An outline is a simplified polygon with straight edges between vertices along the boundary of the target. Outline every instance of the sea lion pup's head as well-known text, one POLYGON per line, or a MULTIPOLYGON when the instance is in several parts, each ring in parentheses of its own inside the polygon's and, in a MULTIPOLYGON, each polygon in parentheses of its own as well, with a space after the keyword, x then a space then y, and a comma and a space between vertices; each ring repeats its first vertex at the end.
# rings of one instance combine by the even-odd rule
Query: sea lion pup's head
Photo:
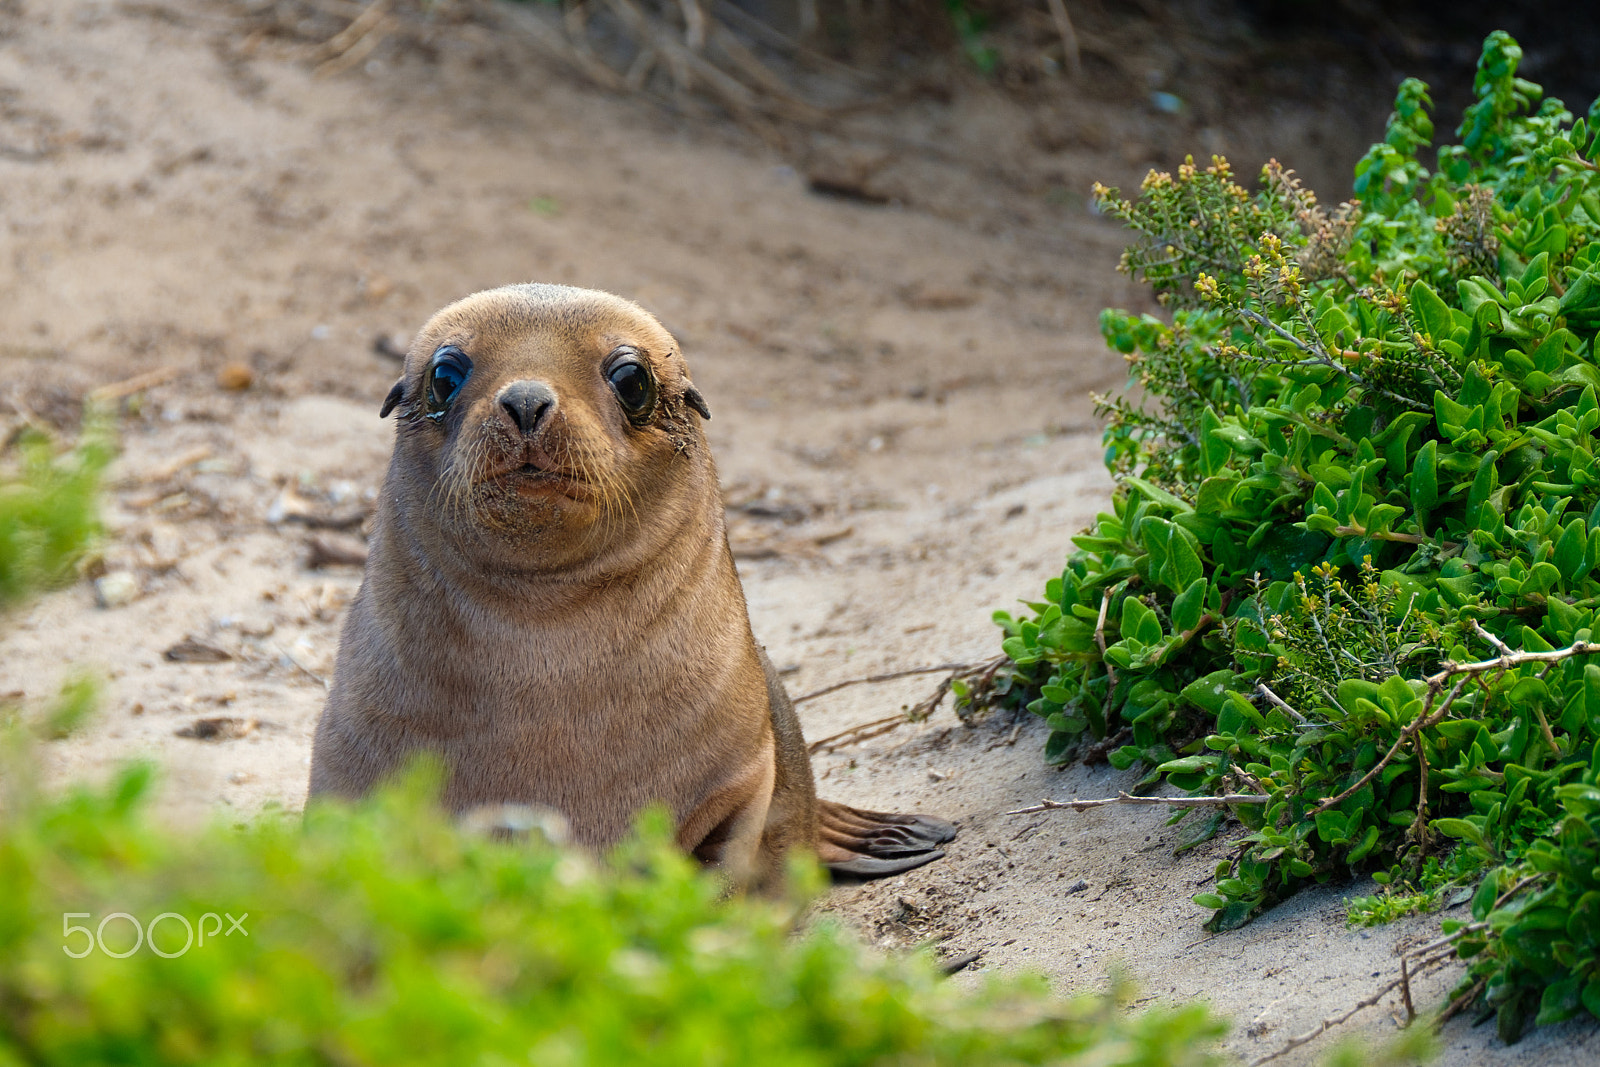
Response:
POLYGON ((383 402, 382 415, 395 411, 401 419, 387 490, 411 532, 451 547, 462 563, 501 572, 557 572, 648 555, 675 523, 704 511, 702 496, 717 488, 698 418, 710 417, 674 338, 639 306, 610 294, 561 286, 527 284, 479 292, 437 312, 411 343, 404 374, 383 402))

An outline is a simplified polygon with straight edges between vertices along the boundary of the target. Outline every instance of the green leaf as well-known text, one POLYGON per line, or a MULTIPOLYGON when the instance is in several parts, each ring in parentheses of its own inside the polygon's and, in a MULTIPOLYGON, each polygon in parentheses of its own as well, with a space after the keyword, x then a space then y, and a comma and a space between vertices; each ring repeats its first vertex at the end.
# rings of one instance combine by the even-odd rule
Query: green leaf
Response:
POLYGON ((1585 521, 1580 517, 1575 517, 1566 526, 1556 544, 1553 554, 1553 561, 1563 578, 1569 583, 1576 580, 1589 569, 1586 563, 1586 551, 1588 536, 1585 521))
POLYGON ((1376 846, 1380 839, 1380 828, 1376 825, 1372 825, 1367 829, 1360 842, 1350 850, 1347 856, 1347 862, 1354 864, 1366 857, 1376 846))
POLYGON ((1420 512, 1430 511, 1435 507, 1438 501, 1437 462, 1437 441, 1429 439, 1419 450, 1415 458, 1411 475, 1410 494, 1413 507, 1420 512))
POLYGON ((1122 604, 1119 630, 1123 638, 1136 636, 1141 624, 1151 613, 1149 608, 1137 597, 1130 595, 1123 598, 1122 604))
POLYGON ((1339 704, 1348 711, 1359 700, 1366 700, 1375 704, 1382 700, 1382 690, 1380 686, 1363 678, 1346 678, 1337 683, 1336 692, 1339 704))
POLYGON ((1600 323, 1600 275, 1591 270, 1581 275, 1570 284, 1559 305, 1560 312, 1566 319, 1569 326, 1584 332, 1592 332, 1600 323))
POLYGON ((1043 757, 1047 763, 1054 764, 1064 763, 1070 758, 1072 746, 1077 739, 1077 735, 1067 731, 1053 731, 1047 739, 1043 757))
POLYGON ((1474 408, 1456 402, 1441 391, 1435 391, 1435 419, 1440 432, 1453 440, 1460 433, 1471 417, 1474 408))
POLYGON ((1182 633, 1195 629, 1203 616, 1209 584, 1204 577, 1198 577, 1193 581, 1175 598, 1170 613, 1175 632, 1182 633))
POLYGON ((1193 509, 1187 502, 1167 491, 1158 487, 1144 479, 1132 476, 1123 477, 1124 484, 1137 490, 1144 498, 1152 503, 1172 510, 1179 513, 1190 513, 1193 509))
POLYGON ((1202 443, 1201 455, 1204 472, 1208 477, 1215 475, 1226 466, 1231 450, 1227 442, 1215 436, 1215 431, 1221 428, 1222 424, 1214 409, 1208 405, 1202 413, 1200 438, 1202 443))
POLYGON ((1398 675, 1390 675, 1379 687, 1379 703, 1392 714, 1398 714, 1400 710, 1416 699, 1416 694, 1409 683, 1398 675))
POLYGON ((1426 282, 1419 280, 1413 283, 1410 292, 1411 308, 1426 335, 1435 342, 1450 339, 1454 326, 1449 306, 1426 282))
POLYGON ((1478 826, 1464 819, 1456 818, 1433 819, 1430 824, 1433 829, 1448 836, 1468 841, 1481 847, 1486 847, 1486 842, 1482 832, 1478 826))
POLYGON ((1580 994, 1584 981, 1583 976, 1572 976, 1556 981, 1545 987, 1540 1000, 1540 1008, 1534 1024, 1539 1026, 1550 1025, 1572 1018, 1582 1009, 1580 994))
POLYGON ((1267 445, 1237 424, 1225 423, 1211 432, 1211 438, 1224 443, 1234 452, 1247 457, 1255 456, 1267 451, 1267 445))
POLYGON ((1256 912, 1257 904, 1252 901, 1237 901, 1229 904, 1215 915, 1203 928, 1211 932, 1224 932, 1244 926, 1256 912))
POLYGON ((1581 1001, 1586 1010, 1596 1019, 1600 1019, 1600 975, 1586 982, 1581 993, 1581 1001))
POLYGON ((1206 770, 1216 765, 1220 757, 1209 755, 1201 755, 1183 757, 1162 763, 1155 770, 1164 775, 1189 773, 1206 770))
POLYGON ((1139 762, 1143 755, 1143 750, 1135 746, 1128 745, 1115 750, 1108 754, 1108 760, 1117 770, 1124 770, 1139 762))
POLYGON ((1173 580, 1171 585, 1175 592, 1189 589, 1198 581, 1203 580, 1204 571, 1193 535, 1181 527, 1174 526, 1168 548, 1173 580))
POLYGON ((1554 565, 1548 562, 1540 562, 1534 564, 1527 579, 1522 583, 1521 594, 1525 596, 1532 594, 1545 595, 1561 578, 1560 570, 1554 565))
POLYGON ((1499 451, 1491 450, 1484 454, 1479 463, 1475 477, 1467 498, 1466 513, 1469 517, 1477 517, 1482 506, 1498 483, 1497 469, 1495 465, 1499 457, 1499 451))
POLYGON ((1229 474, 1205 478, 1199 487, 1195 507, 1196 512, 1201 515, 1219 515, 1232 505, 1234 495, 1239 485, 1238 475, 1229 474))
POLYGON ((1585 664, 1583 671, 1584 694, 1588 724, 1592 730, 1600 725, 1600 665, 1591 662, 1585 664))
MULTIPOLYGON (((1547 281, 1549 272, 1549 252, 1541 252, 1532 257, 1520 280, 1525 289, 1533 286, 1538 282, 1547 281)), ((1525 254, 1529 251, 1525 249, 1525 254)))
POLYGON ((1123 601, 1121 624, 1121 634, 1124 639, 1131 638, 1148 647, 1162 640, 1163 633, 1160 621, 1152 610, 1147 607, 1136 597, 1128 596, 1123 601))
POLYGON ((1019 636, 1008 638, 1002 642, 1002 650, 1014 661, 1021 661, 1027 658, 1029 663, 1035 661, 1036 657, 1030 658, 1032 651, 1025 640, 1019 636))
POLYGON ((1179 694, 1182 698, 1214 716, 1219 714, 1227 697, 1228 688, 1235 683, 1236 676, 1232 670, 1222 669, 1213 672, 1188 684, 1179 694))
POLYGON ((1566 250, 1569 237, 1568 229, 1563 225, 1558 224, 1548 228, 1544 233, 1524 247, 1523 254, 1534 254, 1543 255, 1550 254, 1559 255, 1566 250))
POLYGON ((1332 809, 1317 813, 1314 820, 1318 835, 1326 844, 1335 845, 1344 843, 1347 839, 1347 823, 1346 816, 1338 811, 1332 809))

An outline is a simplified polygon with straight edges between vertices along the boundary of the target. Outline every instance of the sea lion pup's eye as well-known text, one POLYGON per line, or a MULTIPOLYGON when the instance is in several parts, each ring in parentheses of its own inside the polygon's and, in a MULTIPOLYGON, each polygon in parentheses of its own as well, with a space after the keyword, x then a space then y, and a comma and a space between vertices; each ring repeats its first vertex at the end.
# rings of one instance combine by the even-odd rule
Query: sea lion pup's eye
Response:
POLYGON ((648 367, 633 349, 625 347, 616 350, 608 361, 605 371, 605 375, 626 415, 635 424, 644 423, 653 411, 657 398, 656 383, 648 367))
POLYGON ((457 346, 442 346, 434 353, 424 377, 423 391, 428 411, 427 417, 436 420, 442 417, 456 397, 472 372, 472 361, 457 346))

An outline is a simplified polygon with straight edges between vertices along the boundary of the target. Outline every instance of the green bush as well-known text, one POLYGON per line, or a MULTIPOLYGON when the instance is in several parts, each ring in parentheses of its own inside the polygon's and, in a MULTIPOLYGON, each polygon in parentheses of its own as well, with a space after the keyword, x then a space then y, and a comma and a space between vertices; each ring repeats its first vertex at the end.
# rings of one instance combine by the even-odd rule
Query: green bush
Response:
POLYGON ((1100 740, 1114 763, 1197 794, 1254 794, 1263 799, 1230 807, 1247 832, 1198 903, 1215 911, 1210 928, 1232 928, 1300 886, 1367 870, 1396 888, 1424 893, 1477 880, 1517 892, 1477 897, 1489 926, 1473 969, 1511 1037, 1535 1004, 1542 1022, 1583 1007, 1600 1016, 1600 941, 1592 899, 1593 786, 1580 786, 1600 735, 1600 664, 1587 661, 1600 607, 1600 472, 1593 464, 1600 419, 1595 341, 1600 322, 1600 149, 1590 124, 1515 74, 1521 51, 1506 33, 1487 38, 1458 145, 1439 149, 1436 172, 1419 159, 1434 137, 1426 85, 1402 84, 1385 139, 1356 165, 1357 201, 1328 211, 1284 169, 1269 163, 1254 194, 1237 185, 1225 161, 1149 175, 1134 202, 1097 186, 1099 206, 1133 231, 1122 268, 1149 283, 1171 318, 1105 311, 1103 334, 1127 358, 1142 401, 1105 400, 1107 463, 1119 483, 1112 508, 1079 538, 1063 572, 1021 618, 997 612, 1012 669, 984 699, 1023 704, 1049 721, 1048 759, 1069 759, 1085 736, 1100 740), (1548 900, 1571 902, 1573 921, 1558 932, 1548 900))
POLYGON ((1201 1007, 1157 1009, 1128 1018, 1112 999, 1049 1000, 1036 979, 993 981, 971 994, 942 979, 928 957, 881 958, 824 923, 795 936, 796 903, 724 899, 718 883, 675 848, 665 816, 646 818, 641 835, 602 864, 544 841, 499 842, 460 830, 437 812, 424 774, 358 807, 315 806, 301 822, 269 815, 245 826, 185 833, 155 826, 142 804, 149 772, 134 769, 100 793, 80 789, 53 803, 24 788, 5 798, 0 835, 0 1064, 542 1064, 728 1064, 1011 1063, 1206 1064, 1221 1026, 1201 1007))

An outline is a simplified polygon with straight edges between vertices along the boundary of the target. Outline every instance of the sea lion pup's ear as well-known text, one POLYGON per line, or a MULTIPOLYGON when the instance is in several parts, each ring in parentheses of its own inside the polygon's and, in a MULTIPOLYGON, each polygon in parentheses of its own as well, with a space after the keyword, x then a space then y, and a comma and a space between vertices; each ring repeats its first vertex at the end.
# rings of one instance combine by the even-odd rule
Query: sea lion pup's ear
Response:
POLYGON ((402 376, 394 385, 388 393, 380 409, 380 418, 386 418, 403 398, 404 392, 405 380, 402 376))
POLYGON ((710 409, 703 397, 696 388, 691 385, 685 391, 683 395, 683 401, 698 412, 702 418, 709 421, 711 417, 710 409))

